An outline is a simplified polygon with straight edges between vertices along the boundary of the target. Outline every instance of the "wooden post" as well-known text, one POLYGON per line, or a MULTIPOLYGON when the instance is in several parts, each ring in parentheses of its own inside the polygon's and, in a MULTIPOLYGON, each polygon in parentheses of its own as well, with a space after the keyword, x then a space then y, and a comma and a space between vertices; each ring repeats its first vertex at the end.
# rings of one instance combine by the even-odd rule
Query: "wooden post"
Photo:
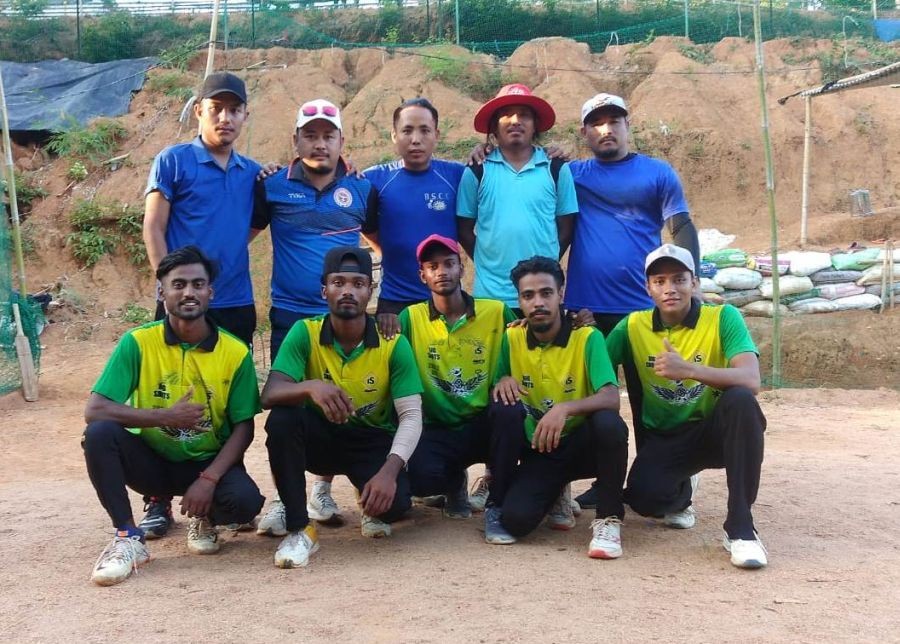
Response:
POLYGON ((805 103, 804 149, 802 176, 801 217, 800 242, 800 247, 804 249, 807 241, 808 223, 809 185, 810 152, 811 142, 811 96, 805 96, 805 103))

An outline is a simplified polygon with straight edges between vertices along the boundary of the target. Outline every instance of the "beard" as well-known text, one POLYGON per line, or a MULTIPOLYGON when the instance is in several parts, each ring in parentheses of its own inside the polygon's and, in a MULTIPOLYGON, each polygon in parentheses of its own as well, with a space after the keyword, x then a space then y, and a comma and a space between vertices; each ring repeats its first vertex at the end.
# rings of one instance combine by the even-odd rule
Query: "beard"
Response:
POLYGON ((303 164, 306 172, 313 174, 322 175, 326 175, 330 173, 334 168, 330 165, 322 165, 312 166, 304 162, 303 164))
POLYGON ((338 304, 332 312, 335 317, 345 320, 351 320, 359 317, 360 313, 359 314, 360 309, 358 304, 342 303, 344 304, 338 304))
POLYGON ((595 151, 595 156, 600 159, 613 159, 617 157, 620 153, 620 149, 618 146, 614 148, 604 148, 596 153, 595 151))

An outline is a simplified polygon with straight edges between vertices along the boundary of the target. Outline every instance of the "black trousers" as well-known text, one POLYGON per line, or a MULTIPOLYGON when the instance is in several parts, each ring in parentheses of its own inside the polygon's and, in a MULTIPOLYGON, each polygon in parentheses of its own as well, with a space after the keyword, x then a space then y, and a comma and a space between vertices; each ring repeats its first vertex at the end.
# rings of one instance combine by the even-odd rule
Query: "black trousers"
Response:
POLYGON ((599 485, 598 517, 624 517, 623 487, 627 465, 628 428, 617 412, 609 411, 596 412, 586 417, 583 425, 562 439, 559 446, 549 453, 538 452, 531 448, 524 433, 525 410, 521 402, 513 407, 493 402, 492 409, 500 407, 513 411, 504 415, 504 424, 493 425, 489 504, 502 507, 502 525, 512 536, 524 536, 536 528, 547 514, 567 483, 582 478, 597 477, 599 485))
POLYGON ((705 469, 725 468, 728 488, 728 509, 723 528, 731 539, 754 539, 754 529, 751 507, 757 498, 764 447, 765 418, 753 393, 745 387, 732 387, 723 391, 710 416, 703 421, 686 424, 671 433, 660 434, 648 431, 633 463, 628 477, 625 501, 638 514, 657 517, 685 509, 690 503, 689 477, 705 469))
MULTIPOLYGON (((201 461, 169 462, 149 447, 140 436, 130 433, 122 425, 112 421, 95 421, 88 425, 83 435, 82 444, 89 476, 101 503, 109 515, 115 528, 122 529, 133 517, 126 486, 144 495, 170 498, 184 494, 197 479, 200 472, 210 465, 211 460, 201 461)), ((221 478, 216 487, 209 518, 216 525, 251 522, 266 501, 242 464, 234 464, 221 478)))
MULTIPOLYGON (((207 315, 219 326, 240 339, 252 348, 257 319, 255 305, 251 304, 237 307, 209 308, 207 315)), ((166 316, 164 304, 158 300, 154 318, 159 321, 166 316)))
MULTIPOLYGON (((285 507, 287 529, 292 532, 304 529, 310 523, 306 507, 307 501, 305 471, 321 475, 345 474, 357 490, 362 490, 366 484, 383 466, 389 454, 393 437, 383 430, 345 425, 340 426, 328 422, 311 409, 298 406, 273 407, 266 424, 267 438, 266 444, 271 468, 279 495, 285 507)), ((409 481, 406 471, 402 469, 397 478, 397 488, 391 508, 376 518, 389 523, 400 519, 411 507, 411 495, 409 481)))
POLYGON ((415 451, 408 464, 409 478, 413 496, 425 496, 444 494, 458 490, 463 484, 466 468, 472 464, 488 462, 491 430, 488 411, 485 410, 461 428, 454 429, 425 425, 423 432, 415 451))

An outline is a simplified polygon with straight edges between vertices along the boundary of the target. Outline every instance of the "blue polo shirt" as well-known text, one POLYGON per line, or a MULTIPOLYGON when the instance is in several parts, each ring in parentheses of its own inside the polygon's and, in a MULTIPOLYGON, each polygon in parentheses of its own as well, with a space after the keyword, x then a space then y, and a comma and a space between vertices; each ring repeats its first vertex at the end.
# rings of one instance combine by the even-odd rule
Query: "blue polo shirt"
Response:
POLYGON ((258 163, 232 150, 226 169, 220 167, 198 136, 192 142, 170 146, 159 153, 152 164, 145 195, 158 190, 170 204, 170 213, 165 236, 168 250, 172 251, 193 243, 218 264, 219 274, 213 284, 216 298, 210 303, 211 309, 249 305, 253 303, 252 283, 250 278, 248 245, 256 179, 261 167, 258 163))
POLYGON ((573 161, 568 164, 574 179, 580 211, 575 225, 567 272, 566 306, 571 310, 586 308, 595 313, 624 314, 654 306, 645 289, 644 259, 648 253, 661 245, 661 232, 666 220, 677 214, 689 212, 681 183, 674 169, 666 162, 640 154, 631 154, 621 161, 604 162, 594 159, 573 161))
POLYGON ((348 175, 343 161, 339 161, 335 180, 320 191, 308 183, 301 160, 295 159, 290 165, 257 184, 252 226, 260 230, 272 225, 273 263, 271 286, 273 307, 309 316, 327 313, 327 305, 321 294, 321 273, 325 255, 332 248, 338 246, 359 246, 360 232, 372 232, 376 229, 377 193, 368 180, 348 175))
POLYGON ((550 172, 549 159, 543 149, 534 147, 534 155, 518 172, 505 160, 498 147, 485 159, 483 176, 480 182, 468 167, 464 170, 457 199, 457 216, 476 220, 475 275, 473 293, 475 297, 498 299, 511 307, 518 307, 517 291, 510 279, 510 270, 521 260, 537 255, 559 258, 559 246, 556 217, 576 214, 579 210, 571 173, 566 165, 562 167, 556 184, 550 172))
POLYGON ((430 293, 419 277, 419 266, 415 254, 418 244, 431 234, 438 234, 453 239, 457 237, 455 214, 458 188, 465 165, 456 162, 433 159, 427 170, 413 171, 404 168, 402 160, 375 166, 365 170, 365 176, 378 191, 378 233, 382 254, 383 274, 380 297, 387 300, 410 302, 429 299, 430 293))

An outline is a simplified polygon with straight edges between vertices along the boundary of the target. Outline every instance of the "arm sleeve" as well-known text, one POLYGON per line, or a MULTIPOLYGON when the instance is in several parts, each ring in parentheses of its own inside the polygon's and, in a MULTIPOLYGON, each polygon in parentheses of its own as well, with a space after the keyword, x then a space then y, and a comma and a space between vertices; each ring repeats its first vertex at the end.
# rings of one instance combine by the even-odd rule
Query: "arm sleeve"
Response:
POLYGON ((125 405, 138 385, 141 366, 141 354, 139 345, 131 333, 126 333, 120 340, 109 359, 102 373, 94 385, 91 391, 115 402, 125 405))
POLYGON ((556 216, 576 215, 579 209, 576 195, 574 182, 568 162, 567 163, 561 166, 556 188, 556 216))
POLYGON ((585 360, 590 381, 592 391, 596 392, 604 386, 610 384, 618 386, 616 374, 611 362, 602 333, 596 329, 592 329, 585 348, 585 360))
POLYGON ((503 377, 511 375, 510 352, 508 337, 506 333, 504 332, 501 340, 500 349, 498 353, 497 365, 495 371, 495 378, 492 384, 493 385, 497 384, 503 377))
POLYGON ((411 347, 406 337, 401 335, 397 339, 389 361, 391 389, 391 396, 394 400, 404 397, 423 393, 423 388, 411 347))
POLYGON ((175 159, 168 149, 159 153, 155 158, 151 167, 147 185, 144 196, 154 191, 158 191, 165 197, 167 201, 171 202, 175 191, 175 159))
POLYGON ((261 181, 256 181, 254 185, 254 199, 253 212, 251 222, 251 228, 261 230, 265 229, 271 223, 271 214, 267 199, 265 184, 265 180, 261 181))
POLYGON ((403 460, 404 464, 408 463, 418 443, 422 430, 422 417, 421 396, 416 394, 394 399, 394 404, 398 417, 398 427, 393 439, 391 448, 389 453, 395 454, 403 460))
POLYGON ((751 352, 758 355, 758 350, 754 343, 744 320, 738 309, 731 305, 725 303, 720 310, 719 330, 723 353, 729 362, 735 356, 741 353, 751 352))
POLYGON ((665 162, 660 177, 658 187, 658 199, 663 222, 678 213, 689 213, 689 208, 684 193, 681 181, 674 169, 665 162))
POLYGON ((227 405, 227 413, 229 421, 233 425, 251 419, 261 411, 258 385, 255 367, 251 353, 248 351, 232 378, 227 405))
POLYGON ((300 382, 306 379, 306 366, 311 350, 309 333, 306 325, 302 321, 294 324, 286 336, 271 367, 272 371, 278 371, 290 377, 296 382, 300 382))
POLYGON ((377 232, 379 227, 379 196, 378 192, 374 186, 370 184, 370 189, 367 199, 365 220, 362 225, 362 233, 367 234, 377 232))
POLYGON ((611 364, 616 367, 625 363, 631 350, 628 335, 628 315, 618 323, 606 338, 606 347, 611 364))
POLYGON ((457 195, 457 209, 456 216, 471 219, 477 219, 478 207, 478 181, 472 171, 467 166, 464 170, 461 178, 457 195))
POLYGON ((693 223, 688 213, 684 212, 672 216, 666 222, 675 244, 688 250, 691 254, 694 260, 695 266, 700 267, 700 253, 699 240, 696 228, 693 223))

